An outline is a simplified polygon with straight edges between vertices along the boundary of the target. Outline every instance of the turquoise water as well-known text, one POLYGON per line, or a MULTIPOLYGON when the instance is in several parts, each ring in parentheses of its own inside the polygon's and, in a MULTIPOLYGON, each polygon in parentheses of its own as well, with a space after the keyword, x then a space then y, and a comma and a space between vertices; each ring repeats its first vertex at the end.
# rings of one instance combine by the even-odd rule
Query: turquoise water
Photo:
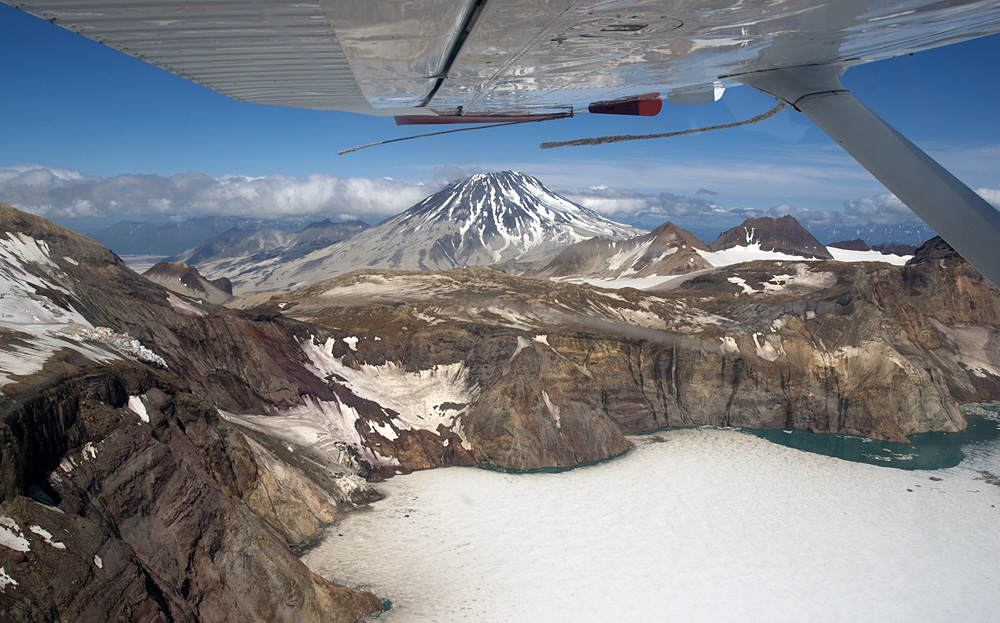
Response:
POLYGON ((939 432, 910 435, 910 443, 898 443, 874 440, 850 435, 812 433, 806 430, 773 430, 741 429, 745 432, 778 444, 801 450, 851 461, 907 470, 934 470, 956 466, 970 455, 977 456, 995 453, 985 451, 1000 445, 1000 403, 980 403, 963 407, 968 423, 967 429, 957 433, 947 433, 939 432))
MULTIPOLYGON (((964 431, 954 433, 935 432, 910 435, 910 443, 898 443, 840 434, 820 434, 798 429, 736 429, 787 447, 850 461, 907 470, 933 470, 953 467, 967 459, 974 459, 975 467, 1000 473, 1000 402, 966 404, 962 408, 969 425, 964 431)), ((512 474, 555 474, 612 461, 629 452, 621 455, 568 467, 518 470, 483 463, 476 466, 481 469, 512 474)), ((638 436, 652 435, 670 428, 635 434, 638 436)))

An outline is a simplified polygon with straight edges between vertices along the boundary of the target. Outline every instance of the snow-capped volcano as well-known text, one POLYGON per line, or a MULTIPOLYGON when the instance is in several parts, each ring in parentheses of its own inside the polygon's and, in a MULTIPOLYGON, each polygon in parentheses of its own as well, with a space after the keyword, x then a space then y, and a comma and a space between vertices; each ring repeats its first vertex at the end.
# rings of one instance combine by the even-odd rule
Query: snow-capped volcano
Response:
POLYGON ((231 276, 235 284, 245 290, 277 289, 314 282, 335 275, 362 268, 437 270, 490 265, 510 261, 536 261, 550 258, 565 246, 598 236, 614 240, 627 240, 646 232, 611 221, 554 193, 533 177, 516 172, 506 172, 478 174, 449 186, 398 215, 345 241, 292 261, 282 258, 254 267, 252 273, 231 276))
POLYGON ((552 192, 535 178, 518 172, 507 171, 499 173, 478 174, 444 189, 393 219, 392 226, 410 228, 416 231, 429 227, 446 234, 438 238, 429 255, 430 262, 453 261, 456 266, 489 264, 512 260, 529 261, 549 256, 558 248, 598 236, 619 240, 627 239, 643 232, 632 227, 613 222, 552 192))

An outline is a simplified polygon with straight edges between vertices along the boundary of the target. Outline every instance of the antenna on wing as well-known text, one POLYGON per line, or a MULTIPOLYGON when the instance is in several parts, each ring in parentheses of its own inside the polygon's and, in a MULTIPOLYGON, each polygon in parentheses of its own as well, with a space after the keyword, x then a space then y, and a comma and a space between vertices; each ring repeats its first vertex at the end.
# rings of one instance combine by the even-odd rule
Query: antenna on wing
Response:
POLYGON ((354 152, 370 147, 389 144, 409 140, 437 136, 459 132, 501 127, 526 123, 546 121, 557 119, 568 118, 573 116, 573 112, 568 112, 549 115, 541 116, 500 123, 455 129, 423 134, 380 141, 344 150, 338 151, 338 155, 354 152))
POLYGON ((779 101, 777 105, 766 112, 748 119, 731 123, 692 129, 664 133, 643 135, 616 135, 556 142, 546 142, 540 144, 540 148, 545 149, 568 146, 596 145, 647 139, 665 138, 731 128, 754 124, 769 119, 786 107, 784 102, 779 101))

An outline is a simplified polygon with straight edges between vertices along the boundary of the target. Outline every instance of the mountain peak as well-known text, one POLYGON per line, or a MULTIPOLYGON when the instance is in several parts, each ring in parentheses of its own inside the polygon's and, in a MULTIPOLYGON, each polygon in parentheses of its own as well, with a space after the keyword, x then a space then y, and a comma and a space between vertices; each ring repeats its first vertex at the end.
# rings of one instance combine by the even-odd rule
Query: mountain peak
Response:
POLYGON ((646 235, 645 238, 657 239, 666 242, 673 243, 678 246, 682 245, 686 245, 692 248, 705 251, 709 250, 708 246, 691 232, 669 221, 659 226, 646 235))
POLYGON ((597 279, 636 279, 657 276, 668 276, 684 274, 711 266, 697 251, 708 251, 708 247, 690 232, 668 221, 647 234, 625 241, 618 241, 605 238, 594 238, 566 247, 550 262, 537 272, 536 276, 563 278, 567 277, 597 279))
POLYGON ((792 216, 786 215, 777 219, 769 217, 749 218, 739 225, 722 233, 709 247, 713 252, 741 246, 746 247, 757 245, 764 251, 772 251, 811 258, 833 259, 828 250, 792 216))
POLYGON ((204 278, 195 267, 183 263, 173 262, 158 262, 142 275, 152 281, 161 285, 174 292, 201 299, 214 304, 221 304, 232 297, 232 285, 229 279, 223 278, 213 281, 204 278))

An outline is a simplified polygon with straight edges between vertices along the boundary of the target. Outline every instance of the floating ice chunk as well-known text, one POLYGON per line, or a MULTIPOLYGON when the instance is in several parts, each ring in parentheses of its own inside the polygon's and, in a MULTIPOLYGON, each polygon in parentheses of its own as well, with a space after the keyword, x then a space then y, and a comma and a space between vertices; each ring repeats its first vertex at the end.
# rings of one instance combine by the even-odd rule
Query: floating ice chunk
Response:
POLYGON ((103 561, 101 557, 95 554, 94 559, 94 563, 99 569, 103 569, 103 561))
POLYGON ((0 544, 13 550, 21 552, 26 552, 30 551, 30 543, 25 537, 23 532, 18 525, 12 518, 0 516, 0 544))
POLYGON ((52 539, 52 534, 37 524, 29 527, 31 532, 40 536, 44 539, 46 543, 56 549, 65 550, 66 548, 65 544, 61 542, 54 542, 52 539))
POLYGON ((143 422, 148 423, 150 420, 146 408, 142 401, 140 396, 130 396, 128 400, 128 408, 135 412, 143 422))

